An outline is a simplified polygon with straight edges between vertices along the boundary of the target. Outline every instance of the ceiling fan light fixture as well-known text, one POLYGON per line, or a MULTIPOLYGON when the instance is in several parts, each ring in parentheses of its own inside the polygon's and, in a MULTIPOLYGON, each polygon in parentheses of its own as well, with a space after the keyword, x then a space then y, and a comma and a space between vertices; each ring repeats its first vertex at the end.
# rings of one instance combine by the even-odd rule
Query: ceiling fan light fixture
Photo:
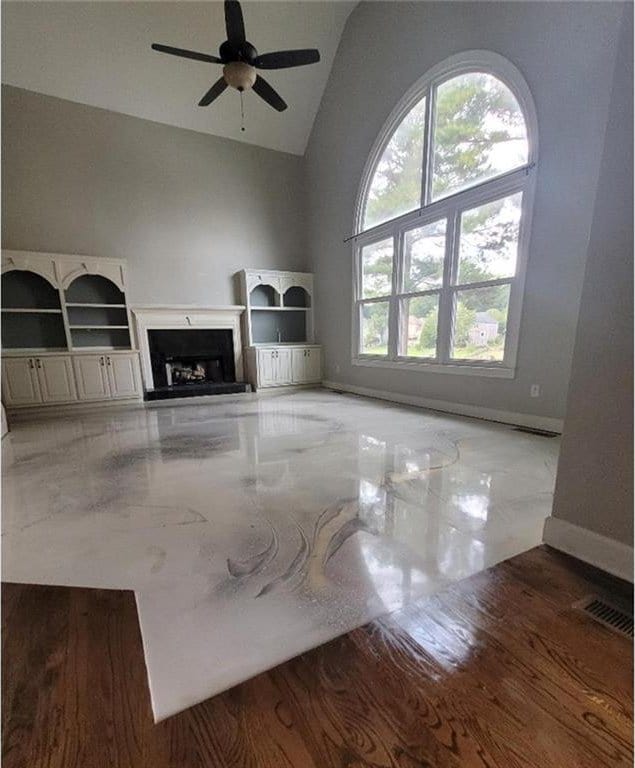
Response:
POLYGON ((228 85, 240 91, 244 91, 252 88, 256 80, 257 75, 256 68, 244 62, 237 61, 226 64, 223 69, 223 75, 225 80, 228 85))

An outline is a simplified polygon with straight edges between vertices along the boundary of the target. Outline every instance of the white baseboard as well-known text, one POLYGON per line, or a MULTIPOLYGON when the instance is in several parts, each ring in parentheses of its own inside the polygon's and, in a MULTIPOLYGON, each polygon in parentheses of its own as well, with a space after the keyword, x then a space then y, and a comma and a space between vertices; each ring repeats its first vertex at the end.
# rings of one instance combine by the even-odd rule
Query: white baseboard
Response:
POLYGON ((563 428, 563 419, 511 412, 471 405, 439 400, 417 396, 406 395, 370 388, 357 386, 325 380, 321 385, 327 389, 343 391, 364 396, 441 412, 508 424, 561 433, 563 428))
POLYGON ((550 546, 622 579, 633 583, 633 548, 614 540, 556 517, 548 517, 545 521, 543 536, 544 543, 550 546))

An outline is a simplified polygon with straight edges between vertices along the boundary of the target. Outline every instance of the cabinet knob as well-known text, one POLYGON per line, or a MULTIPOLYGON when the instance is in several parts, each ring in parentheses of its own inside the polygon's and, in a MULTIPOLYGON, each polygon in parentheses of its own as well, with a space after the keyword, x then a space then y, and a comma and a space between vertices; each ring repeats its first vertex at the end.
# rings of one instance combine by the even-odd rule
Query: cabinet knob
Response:
POLYGON ((33 359, 29 359, 29 365, 31 369, 34 369, 34 363, 33 359))
POLYGON ((38 359, 36 361, 38 369, 41 369, 42 367, 41 361, 42 360, 38 359))
POLYGON ((109 356, 107 356, 106 359, 107 365, 110 366, 111 366, 111 360, 109 356))
POLYGON ((307 357, 310 357, 310 350, 308 350, 306 351, 307 357))
POLYGON ((104 357, 100 357, 100 364, 103 368, 104 364, 104 357))

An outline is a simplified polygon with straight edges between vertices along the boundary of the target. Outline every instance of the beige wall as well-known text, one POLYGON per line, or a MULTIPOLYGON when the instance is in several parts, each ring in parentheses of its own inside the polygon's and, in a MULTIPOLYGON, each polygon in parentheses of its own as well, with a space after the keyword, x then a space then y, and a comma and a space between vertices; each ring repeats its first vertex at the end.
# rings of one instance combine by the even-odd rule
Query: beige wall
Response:
POLYGON ((633 49, 631 9, 621 39, 594 213, 574 352, 566 418, 558 472, 553 516, 631 546, 633 542, 633 49))
POLYGON ((3 85, 2 90, 2 247, 12 249, 35 250, 126 258, 129 264, 130 299, 133 304, 153 303, 214 305, 238 303, 231 275, 244 267, 305 268, 303 158, 78 104, 3 85))
POLYGON ((581 291, 623 5, 619 3, 535 2, 361 2, 348 19, 307 150, 309 209, 309 247, 316 276, 317 333, 327 349, 325 378, 352 386, 373 388, 408 397, 420 397, 542 417, 563 418, 581 291), (524 76, 533 95, 537 111, 540 146, 533 222, 515 380, 509 380, 351 366, 352 247, 342 240, 352 232, 355 202, 362 172, 375 139, 392 110, 408 88, 436 64, 457 53, 476 49, 493 51, 509 59, 524 76), (535 383, 541 385, 541 398, 530 398, 530 386, 535 383))

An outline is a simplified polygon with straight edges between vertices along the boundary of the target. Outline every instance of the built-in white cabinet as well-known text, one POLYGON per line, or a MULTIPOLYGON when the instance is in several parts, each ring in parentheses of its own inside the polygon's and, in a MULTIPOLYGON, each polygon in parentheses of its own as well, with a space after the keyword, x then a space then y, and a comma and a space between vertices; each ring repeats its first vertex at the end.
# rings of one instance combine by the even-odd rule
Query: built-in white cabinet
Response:
POLYGON ((110 398, 110 390, 104 355, 79 355, 74 358, 74 366, 79 398, 84 401, 97 400, 104 400, 110 398))
POLYGON ((292 350, 288 349, 283 349, 264 348, 256 350, 257 382, 257 386, 261 387, 266 387, 287 385, 292 383, 292 350))
POLYGON ((142 394, 139 361, 136 353, 127 354, 121 353, 106 355, 85 355, 77 356, 74 360, 75 373, 80 400, 100 400, 138 397, 142 394))
POLYGON ((77 390, 73 373, 72 360, 69 355, 60 356, 7 358, 2 361, 2 387, 4 404, 8 407, 14 407, 55 403, 69 403, 77 400, 77 390))
POLYGON ((268 347, 250 347, 246 353, 248 374, 251 382, 255 389, 306 384, 321 383, 321 347, 314 345, 283 346, 268 347))
POLYGON ((242 300, 246 307, 244 318, 244 336, 247 343, 246 360, 249 381, 255 389, 267 387, 320 383, 321 379, 321 348, 313 343, 313 275, 309 273, 250 269, 240 273, 242 300))
POLYGON ((106 368, 108 377, 109 391, 110 397, 115 399, 135 397, 141 395, 141 378, 138 355, 135 353, 129 354, 106 355, 106 368))
POLYGON ((73 373, 72 358, 68 355, 62 356, 36 357, 36 365, 42 403, 62 403, 71 402, 77 399, 77 392, 73 373))
POLYGON ((310 383, 317 383, 321 381, 321 351, 320 347, 307 347, 305 348, 296 348, 292 350, 292 377, 293 383, 301 384, 310 383))
POLYGON ((42 403, 35 364, 33 358, 19 358, 15 359, 2 359, 2 391, 3 401, 6 407, 35 405, 42 403))
POLYGON ((51 404, 67 404, 79 401, 104 401, 116 399, 140 398, 142 394, 140 370, 137 353, 112 353, 108 355, 83 354, 79 355, 43 355, 35 357, 5 357, 2 362, 2 393, 5 406, 11 408, 51 404))
POLYGON ((114 399, 139 399, 142 393, 138 353, 133 346, 126 296, 125 263, 121 260, 69 255, 13 251, 3 251, 1 263, 2 281, 2 390, 5 407, 12 408, 71 403, 79 401, 108 401, 114 399))

